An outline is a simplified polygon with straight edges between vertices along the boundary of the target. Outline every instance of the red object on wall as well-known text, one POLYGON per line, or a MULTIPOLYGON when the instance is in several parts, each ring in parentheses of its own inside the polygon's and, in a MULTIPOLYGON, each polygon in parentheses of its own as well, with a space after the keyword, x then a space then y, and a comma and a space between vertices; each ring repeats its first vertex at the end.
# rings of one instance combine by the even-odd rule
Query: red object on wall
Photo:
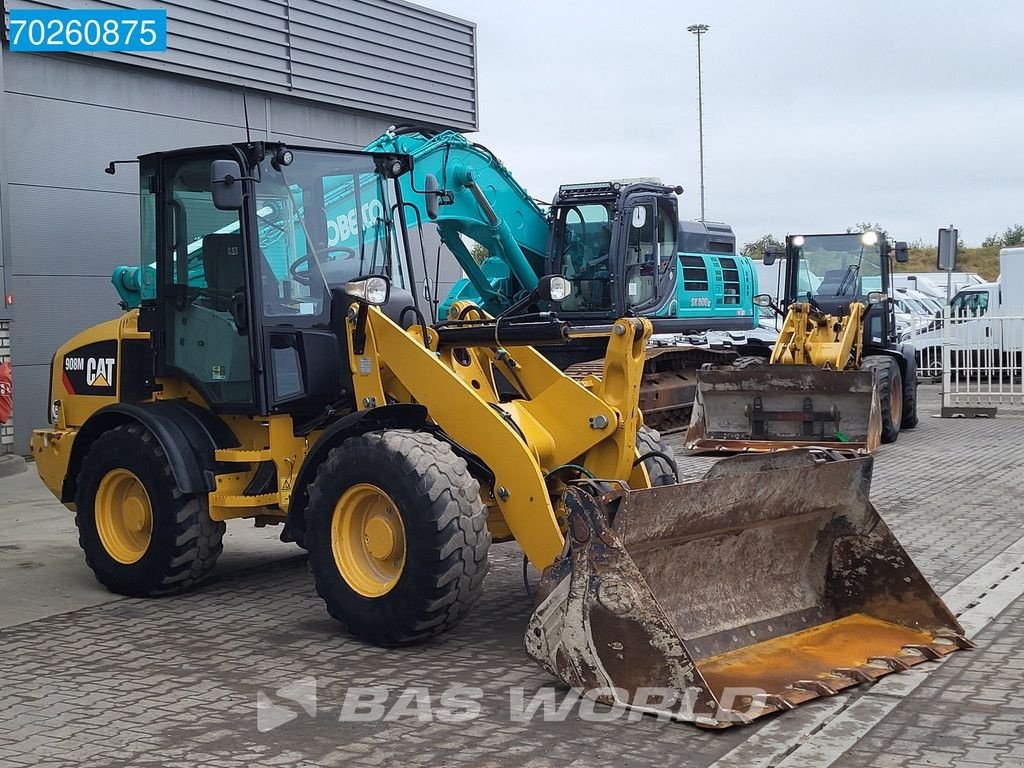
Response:
POLYGON ((11 363, 4 363, 0 365, 0 424, 5 423, 11 416, 13 404, 12 375, 11 363))

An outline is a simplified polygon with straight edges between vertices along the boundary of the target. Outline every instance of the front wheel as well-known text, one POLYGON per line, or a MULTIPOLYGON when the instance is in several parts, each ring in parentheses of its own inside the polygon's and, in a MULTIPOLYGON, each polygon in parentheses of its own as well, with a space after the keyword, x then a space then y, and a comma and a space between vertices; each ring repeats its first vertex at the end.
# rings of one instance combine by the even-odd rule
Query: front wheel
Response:
POLYGON ((639 454, 647 471, 652 487, 671 485, 677 483, 677 468, 672 448, 663 441, 659 432, 647 426, 642 426, 637 433, 636 442, 636 447, 639 454))
POLYGON ((359 638, 380 646, 398 646, 422 641, 445 632, 460 622, 481 595, 491 539, 477 481, 470 475, 466 462, 455 454, 450 445, 424 433, 405 430, 387 430, 350 438, 329 452, 310 487, 305 540, 317 592, 325 602, 329 613, 359 638))
POLYGON ((881 443, 894 443, 898 438, 903 418, 903 385, 902 378, 898 365, 894 359, 885 355, 874 355, 863 358, 861 370, 871 370, 874 375, 874 382, 880 405, 882 426, 881 443))
POLYGON ((79 531, 79 540, 87 562, 99 582, 113 592, 135 598, 186 591, 211 572, 221 551, 225 524, 210 519, 204 497, 183 495, 173 477, 166 455, 151 432, 137 424, 127 424, 108 431, 93 442, 83 461, 77 484, 75 521, 79 531))

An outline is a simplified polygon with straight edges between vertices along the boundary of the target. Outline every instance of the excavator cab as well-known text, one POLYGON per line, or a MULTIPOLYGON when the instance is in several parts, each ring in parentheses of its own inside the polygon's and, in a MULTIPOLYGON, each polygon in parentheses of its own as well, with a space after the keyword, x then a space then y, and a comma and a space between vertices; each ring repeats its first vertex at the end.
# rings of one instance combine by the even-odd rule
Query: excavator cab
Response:
POLYGON ((678 216, 676 199, 677 189, 645 181, 636 183, 612 182, 561 185, 549 213, 551 223, 547 273, 564 275, 573 285, 572 294, 559 304, 562 317, 592 320, 623 316, 627 314, 652 315, 675 299, 678 269, 676 265, 678 216))

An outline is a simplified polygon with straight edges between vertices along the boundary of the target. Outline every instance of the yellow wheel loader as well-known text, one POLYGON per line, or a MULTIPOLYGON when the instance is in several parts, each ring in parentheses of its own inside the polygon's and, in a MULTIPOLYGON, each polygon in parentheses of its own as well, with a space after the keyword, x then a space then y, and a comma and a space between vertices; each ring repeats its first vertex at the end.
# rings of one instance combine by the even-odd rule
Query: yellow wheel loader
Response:
MULTIPOLYGON (((140 156, 143 264, 155 263, 155 279, 140 307, 73 337, 55 355, 50 395, 51 427, 35 431, 31 444, 41 478, 75 515, 86 560, 100 582, 121 595, 147 596, 181 592, 198 584, 214 568, 227 519, 283 525, 282 538, 306 547, 314 584, 329 613, 360 639, 384 646, 405 645, 443 634, 460 623, 482 592, 490 542, 515 540, 542 576, 537 609, 526 630, 527 652, 560 679, 600 699, 715 727, 742 722, 948 653, 966 644, 956 620, 930 588, 867 500, 872 458, 817 450, 724 460, 700 482, 678 483, 671 451, 643 426, 638 401, 649 321, 629 316, 604 325, 572 326, 549 310, 491 317, 471 304, 459 304, 454 319, 428 326, 417 304, 400 184, 412 165, 409 156, 244 143, 140 156), (554 367, 535 347, 606 338, 602 375, 576 382, 554 367), (323 191, 349 185, 352 213, 329 219, 323 191)), ((519 304, 554 306, 570 292, 566 279, 552 275, 519 304)))
MULTIPOLYGON (((901 429, 917 426, 917 373, 913 346, 899 343, 891 287, 891 260, 907 261, 907 243, 890 244, 881 233, 870 231, 862 233, 787 236, 784 265, 780 270, 782 308, 768 293, 755 296, 755 303, 784 316, 781 332, 769 355, 742 355, 729 366, 706 366, 698 374, 696 399, 684 445, 693 450, 768 451, 805 446, 847 448, 871 453, 882 443, 895 442, 901 429)), ((765 265, 774 265, 779 253, 769 247, 764 256, 765 265)))

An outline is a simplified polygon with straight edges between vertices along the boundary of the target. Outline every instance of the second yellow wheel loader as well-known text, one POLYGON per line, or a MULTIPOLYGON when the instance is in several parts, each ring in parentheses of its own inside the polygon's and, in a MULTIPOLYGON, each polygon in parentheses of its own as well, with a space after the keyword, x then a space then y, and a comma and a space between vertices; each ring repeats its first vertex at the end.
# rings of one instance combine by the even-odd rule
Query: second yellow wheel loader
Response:
MULTIPOLYGON (((783 326, 769 356, 742 356, 728 366, 707 366, 698 373, 695 403, 685 445, 698 450, 769 451, 802 446, 828 446, 872 452, 882 443, 895 442, 901 429, 917 426, 915 356, 913 346, 898 343, 891 284, 891 259, 907 261, 907 243, 890 244, 881 233, 870 231, 862 233, 788 236, 786 242, 781 309, 767 293, 755 297, 755 302, 784 315, 783 326)), ((764 263, 773 264, 778 254, 768 249, 764 263)))
MULTIPOLYGON (((491 317, 471 304, 457 305, 454 320, 428 325, 407 286, 413 284, 400 184, 411 163, 409 156, 245 143, 154 153, 140 157, 143 263, 155 263, 156 281, 140 307, 81 333, 56 351, 50 393, 51 427, 34 432, 31 444, 41 478, 74 513, 87 563, 101 583, 121 595, 150 596, 190 590, 214 569, 227 519, 283 525, 282 538, 306 547, 314 583, 329 612, 362 640, 386 646, 419 642, 455 628, 482 593, 490 542, 515 540, 542 575, 539 603, 526 631, 526 651, 554 675, 594 697, 712 727, 742 722, 948 653, 966 644, 956 622, 867 501, 872 458, 818 450, 725 460, 699 482, 678 483, 671 451, 644 427, 637 404, 650 323, 632 316, 596 326, 573 326, 549 311, 491 317), (578 382, 562 374, 534 347, 596 338, 608 339, 601 375, 578 382), (324 214, 323 191, 350 184, 356 207, 348 221, 358 235, 343 246, 324 214)), ((542 279, 529 301, 555 306, 570 291, 563 277, 542 279)))

